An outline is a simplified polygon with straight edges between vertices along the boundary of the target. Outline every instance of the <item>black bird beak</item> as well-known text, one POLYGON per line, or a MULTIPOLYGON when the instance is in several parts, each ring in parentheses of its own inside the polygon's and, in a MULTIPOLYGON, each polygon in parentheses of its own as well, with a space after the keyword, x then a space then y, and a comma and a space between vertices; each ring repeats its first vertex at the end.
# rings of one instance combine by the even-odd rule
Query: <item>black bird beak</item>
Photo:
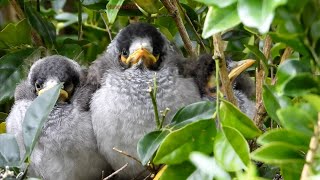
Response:
POLYGON ((144 48, 140 48, 134 52, 127 58, 126 58, 123 56, 121 56, 121 58, 122 62, 129 65, 133 65, 137 64, 142 60, 144 65, 148 68, 155 64, 158 60, 159 59, 159 55, 157 56, 155 56, 146 49, 144 48))
MULTIPOLYGON (((65 102, 69 99, 69 95, 68 92, 63 89, 60 89, 60 92, 58 102, 65 102)), ((37 91, 37 95, 39 96, 40 95, 46 91, 50 89, 59 83, 57 82, 53 84, 50 84, 42 88, 41 90, 37 91)))

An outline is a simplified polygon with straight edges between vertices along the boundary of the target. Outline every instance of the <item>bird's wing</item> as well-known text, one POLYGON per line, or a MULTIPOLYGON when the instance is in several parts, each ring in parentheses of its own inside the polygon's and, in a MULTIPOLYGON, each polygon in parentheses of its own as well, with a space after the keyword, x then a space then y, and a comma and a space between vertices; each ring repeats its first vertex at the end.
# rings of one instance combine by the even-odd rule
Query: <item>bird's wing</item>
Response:
POLYGON ((110 65, 107 63, 109 63, 112 61, 108 62, 108 58, 107 57, 109 56, 106 51, 105 53, 101 55, 98 59, 93 62, 93 63, 89 68, 86 80, 86 83, 89 84, 97 86, 99 88, 101 84, 101 80, 103 76, 106 71, 106 70, 110 68, 110 65))

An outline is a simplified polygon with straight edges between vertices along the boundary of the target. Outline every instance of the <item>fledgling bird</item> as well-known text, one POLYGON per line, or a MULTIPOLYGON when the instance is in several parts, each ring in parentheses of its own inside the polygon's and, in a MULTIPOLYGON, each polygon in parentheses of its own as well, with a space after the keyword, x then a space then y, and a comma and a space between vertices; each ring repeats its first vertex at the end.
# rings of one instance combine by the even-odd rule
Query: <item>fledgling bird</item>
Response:
POLYGON ((15 92, 15 103, 7 119, 7 132, 15 135, 21 152, 21 158, 25 152, 22 130, 22 124, 27 109, 35 98, 43 92, 60 83, 64 83, 63 87, 60 91, 60 97, 50 114, 42 129, 39 139, 31 155, 31 162, 29 171, 29 175, 39 177, 46 180, 76 180, 101 179, 101 174, 103 170, 107 173, 111 172, 110 167, 102 156, 98 153, 96 141, 93 132, 89 107, 89 103, 92 89, 88 86, 83 86, 86 76, 84 70, 74 61, 62 56, 54 55, 39 60, 34 63, 31 68, 27 79, 18 85, 15 92))
POLYGON ((163 110, 168 107, 170 111, 166 119, 171 119, 177 110, 184 106, 201 100, 203 95, 202 88, 199 88, 203 81, 207 81, 209 73, 196 73, 196 70, 200 71, 205 70, 206 67, 198 63, 195 65, 186 65, 186 59, 176 51, 167 39, 157 29, 150 25, 142 23, 131 24, 122 30, 121 30, 105 51, 94 63, 89 70, 88 79, 88 83, 94 84, 101 87, 93 94, 91 103, 93 130, 96 136, 99 150, 106 158, 115 171, 128 163, 128 165, 125 169, 118 173, 120 179, 131 179, 137 177, 141 172, 145 170, 143 166, 132 159, 128 157, 124 156, 113 150, 114 147, 125 152, 134 157, 137 157, 137 142, 142 136, 156 128, 156 124, 154 120, 154 114, 152 102, 148 90, 150 85, 153 84, 153 78, 156 77, 158 89, 157 94, 157 104, 159 110, 163 110))

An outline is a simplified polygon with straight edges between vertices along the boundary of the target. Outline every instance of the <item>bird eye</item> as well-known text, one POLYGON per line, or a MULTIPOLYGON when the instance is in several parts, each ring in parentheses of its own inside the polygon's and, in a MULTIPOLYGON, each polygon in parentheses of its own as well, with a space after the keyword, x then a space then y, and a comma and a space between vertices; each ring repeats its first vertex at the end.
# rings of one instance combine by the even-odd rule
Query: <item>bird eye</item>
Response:
POLYGON ((41 84, 39 82, 35 82, 35 87, 38 92, 41 88, 41 84))
POLYGON ((154 55, 159 55, 160 54, 159 50, 156 50, 156 48, 153 52, 154 55))
POLYGON ((122 49, 121 54, 124 56, 128 56, 128 53, 126 49, 122 49))

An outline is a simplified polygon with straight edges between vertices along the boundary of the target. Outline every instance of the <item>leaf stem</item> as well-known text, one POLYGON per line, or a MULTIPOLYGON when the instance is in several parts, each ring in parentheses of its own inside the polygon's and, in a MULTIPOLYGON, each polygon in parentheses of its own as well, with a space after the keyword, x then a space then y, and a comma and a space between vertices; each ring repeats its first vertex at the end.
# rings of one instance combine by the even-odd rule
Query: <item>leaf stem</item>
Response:
POLYGON ((221 128, 220 121, 220 92, 219 94, 220 90, 220 86, 219 73, 220 69, 219 68, 219 58, 215 58, 215 62, 216 76, 215 74, 216 78, 216 118, 217 116, 216 120, 217 128, 219 129, 221 128))
POLYGON ((155 119, 158 131, 159 130, 160 130, 162 126, 162 123, 160 122, 158 110, 156 99, 157 90, 156 73, 155 74, 153 80, 153 86, 149 86, 149 92, 152 102, 154 111, 155 119))

